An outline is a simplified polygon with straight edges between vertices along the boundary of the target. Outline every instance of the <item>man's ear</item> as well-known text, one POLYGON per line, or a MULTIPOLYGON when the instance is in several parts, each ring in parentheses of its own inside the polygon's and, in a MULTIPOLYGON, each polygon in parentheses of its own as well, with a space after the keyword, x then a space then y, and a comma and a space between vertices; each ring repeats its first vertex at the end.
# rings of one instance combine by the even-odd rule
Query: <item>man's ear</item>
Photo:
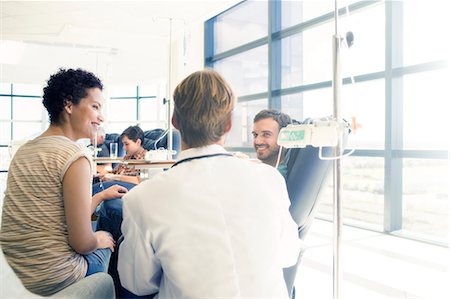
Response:
POLYGON ((227 121, 226 126, 224 130, 224 134, 230 132, 230 131, 232 127, 232 115, 230 114, 226 121, 226 123, 227 121))
POLYGON ((172 117, 171 122, 174 127, 178 130, 179 130, 179 127, 177 122, 176 119, 175 115, 172 115, 172 117))

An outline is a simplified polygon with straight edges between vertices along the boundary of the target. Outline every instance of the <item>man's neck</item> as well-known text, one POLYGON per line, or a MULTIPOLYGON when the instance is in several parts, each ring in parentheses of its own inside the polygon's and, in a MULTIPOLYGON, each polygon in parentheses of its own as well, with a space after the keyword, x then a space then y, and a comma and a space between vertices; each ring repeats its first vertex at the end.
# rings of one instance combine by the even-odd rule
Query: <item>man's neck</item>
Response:
MULTIPOLYGON (((225 139, 225 135, 223 135, 217 142, 205 145, 203 146, 207 146, 215 144, 219 145, 223 147, 224 147, 225 139)), ((188 145, 182 140, 181 141, 181 150, 187 150, 195 147, 191 147, 188 145)))
MULTIPOLYGON (((269 165, 273 167, 276 167, 277 162, 278 158, 278 153, 277 151, 277 155, 275 155, 269 159, 262 161, 264 163, 269 165)), ((280 164, 284 159, 284 155, 285 153, 283 149, 281 155, 280 160, 280 164)))

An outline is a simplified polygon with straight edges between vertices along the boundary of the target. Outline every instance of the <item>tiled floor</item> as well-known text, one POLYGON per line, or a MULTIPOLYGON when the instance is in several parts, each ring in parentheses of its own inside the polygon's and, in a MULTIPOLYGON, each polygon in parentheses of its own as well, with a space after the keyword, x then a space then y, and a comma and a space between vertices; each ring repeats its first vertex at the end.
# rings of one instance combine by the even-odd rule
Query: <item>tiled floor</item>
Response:
MULTIPOLYGON (((343 273, 343 278, 340 284, 340 298, 349 299, 374 298, 379 299, 408 298, 434 298, 439 299, 450 298, 450 249, 370 231, 344 226, 343 228, 341 253, 342 253, 341 265, 343 273)), ((333 298, 333 249, 332 244, 333 224, 316 218, 306 240, 308 247, 303 257, 296 279, 296 298, 318 299, 333 298)))

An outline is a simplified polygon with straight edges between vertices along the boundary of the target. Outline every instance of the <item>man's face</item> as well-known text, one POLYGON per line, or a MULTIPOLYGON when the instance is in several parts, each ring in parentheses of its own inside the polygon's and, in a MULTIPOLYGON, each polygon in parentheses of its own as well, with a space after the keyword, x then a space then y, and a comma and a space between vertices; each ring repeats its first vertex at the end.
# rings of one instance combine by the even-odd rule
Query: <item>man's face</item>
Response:
POLYGON ((254 123, 252 133, 254 138, 253 143, 257 156, 257 158, 264 162, 276 161, 280 146, 278 146, 277 141, 280 128, 278 124, 274 119, 270 118, 265 118, 258 121, 254 123))

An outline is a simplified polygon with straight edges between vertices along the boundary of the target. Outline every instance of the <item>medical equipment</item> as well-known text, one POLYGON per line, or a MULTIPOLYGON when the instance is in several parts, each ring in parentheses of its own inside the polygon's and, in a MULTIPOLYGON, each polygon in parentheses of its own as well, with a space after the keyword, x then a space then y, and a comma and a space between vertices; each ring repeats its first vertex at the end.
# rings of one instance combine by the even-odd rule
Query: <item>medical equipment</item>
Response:
POLYGON ((149 150, 145 155, 145 161, 149 162, 162 161, 171 161, 173 156, 177 153, 175 150, 170 150, 170 151, 163 148, 160 148, 156 150, 149 150))
POLYGON ((336 147, 340 139, 344 137, 344 133, 349 132, 350 124, 345 121, 338 121, 329 117, 327 118, 322 118, 308 121, 308 122, 300 124, 292 124, 285 127, 280 130, 277 141, 278 145, 287 148, 304 148, 309 145, 320 148, 319 154, 319 158, 323 160, 328 159, 332 160, 341 158, 349 155, 355 151, 353 150, 344 155, 339 155, 332 157, 324 157, 322 154, 322 147, 336 147))

